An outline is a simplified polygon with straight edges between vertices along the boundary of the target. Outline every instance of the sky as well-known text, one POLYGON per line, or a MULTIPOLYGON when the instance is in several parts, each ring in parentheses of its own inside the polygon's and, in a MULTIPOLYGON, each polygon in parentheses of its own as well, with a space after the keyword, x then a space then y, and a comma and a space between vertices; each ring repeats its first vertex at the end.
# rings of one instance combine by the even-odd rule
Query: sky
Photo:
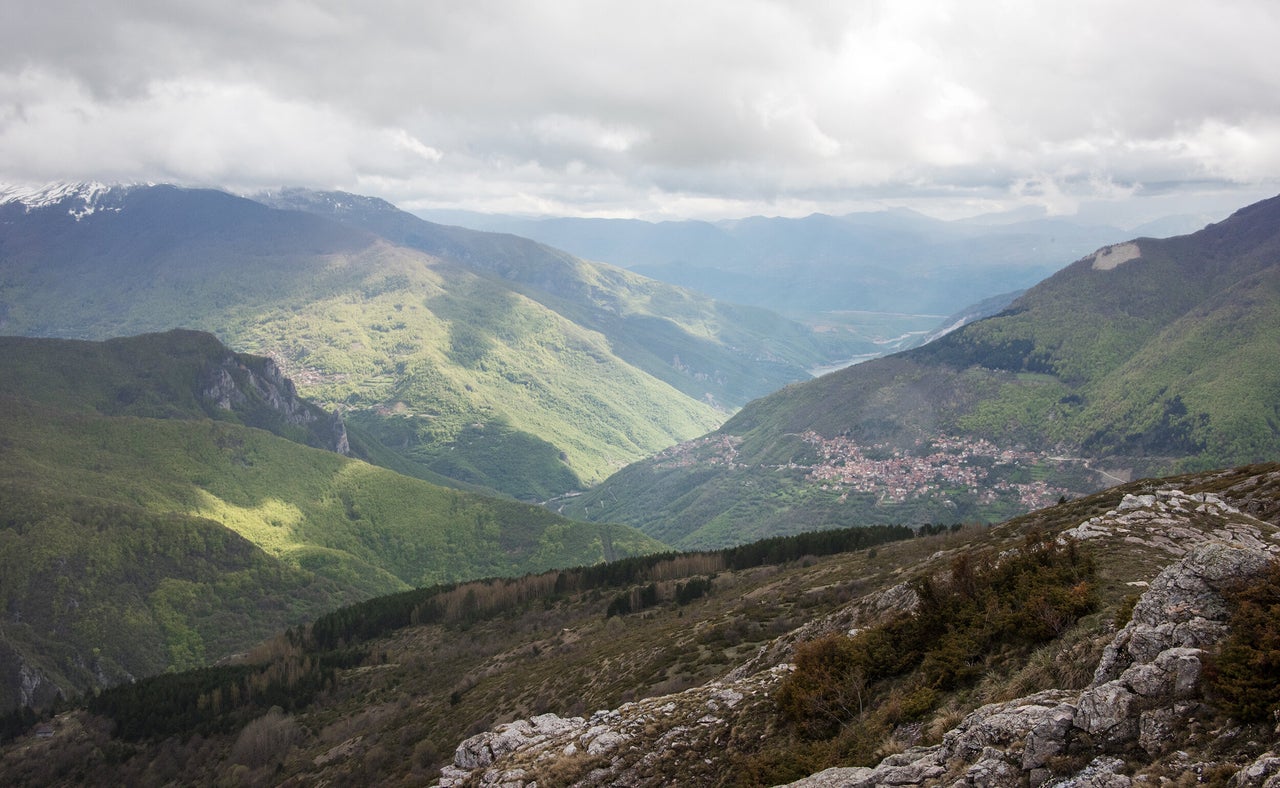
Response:
POLYGON ((455 209, 525 214, 679 219, 829 213, 909 207, 944 219, 1019 208, 1132 222, 1183 212, 1219 215, 1280 191, 1280 8, 1276 0, 777 0, 361 0, 201 0, 44 0, 0 3, 0 183, 76 180, 177 183, 246 193, 292 185, 380 196, 408 210, 455 209))

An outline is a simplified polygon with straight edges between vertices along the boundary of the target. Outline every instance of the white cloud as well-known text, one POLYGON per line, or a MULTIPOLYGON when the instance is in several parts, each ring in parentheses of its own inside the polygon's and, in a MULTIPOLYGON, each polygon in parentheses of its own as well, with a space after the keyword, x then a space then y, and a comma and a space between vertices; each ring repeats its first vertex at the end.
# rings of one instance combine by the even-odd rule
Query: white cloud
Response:
POLYGON ((954 211, 1023 203, 1064 211, 1085 199, 1139 199, 1155 192, 1280 185, 1280 73, 1272 51, 1280 32, 1280 9, 1270 0, 1236 0, 1213 4, 1143 0, 860 2, 513 0, 436 3, 229 0, 213 5, 114 0, 90 3, 48 1, 0 8, 0 179, 94 178, 189 181, 247 187, 295 184, 370 190, 401 203, 665 216, 677 213, 837 211, 847 206, 907 203, 954 211))

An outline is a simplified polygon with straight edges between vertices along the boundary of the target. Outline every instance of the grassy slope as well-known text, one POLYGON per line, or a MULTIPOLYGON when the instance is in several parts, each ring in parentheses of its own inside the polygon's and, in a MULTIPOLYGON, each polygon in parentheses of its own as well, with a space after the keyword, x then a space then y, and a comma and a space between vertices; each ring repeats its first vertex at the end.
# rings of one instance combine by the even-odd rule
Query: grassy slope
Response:
POLYGON ((439 487, 325 451, 310 449, 261 431, 209 421, 159 420, 67 414, 22 401, 6 400, 4 423, 6 447, 5 479, 56 501, 62 494, 130 504, 154 511, 193 515, 221 522, 277 558, 343 582, 364 594, 479 576, 516 574, 549 567, 589 563, 607 557, 602 539, 626 554, 662 546, 623 528, 571 523, 541 508, 439 487))
POLYGON ((320 448, 335 449, 334 417, 310 402, 296 398, 267 358, 232 353, 209 333, 174 329, 168 332, 96 342, 0 336, 0 396, 25 397, 62 410, 107 415, 164 418, 209 418, 261 428, 295 441, 320 448), (220 388, 229 401, 220 403, 210 391, 220 388))
POLYGON ((306 395, 353 408, 353 417, 390 446, 444 475, 494 487, 521 497, 540 498, 604 478, 613 469, 670 443, 713 427, 720 421, 712 411, 620 360, 604 339, 496 282, 447 264, 425 265, 416 253, 383 246, 357 293, 345 292, 314 300, 300 308, 265 308, 223 329, 231 344, 279 357, 306 395), (456 464, 451 457, 468 426, 479 423, 489 432, 522 434, 536 450, 496 458, 478 448, 456 464), (534 466, 525 472, 512 464, 522 460, 534 466))
POLYGON ((5 694, 19 684, 17 655, 62 687, 83 687, 216 659, 342 603, 417 586, 481 576, 516 575, 662 549, 662 545, 625 527, 575 523, 534 506, 443 488, 238 424, 231 413, 218 421, 206 418, 192 392, 191 371, 201 356, 183 357, 182 350, 223 354, 226 350, 203 335, 178 333, 99 343, 46 340, 5 340, 0 390, 0 592, 7 615, 0 661, 5 694), (132 395, 126 404, 115 395, 122 390, 132 395), (178 348, 171 359, 158 351, 178 348))
POLYGON ((342 193, 287 190, 280 194, 258 197, 266 204, 316 213, 371 232, 389 240, 500 278, 507 286, 606 338, 617 356, 696 399, 713 401, 734 409, 789 382, 807 377, 805 370, 828 360, 847 358, 855 352, 843 332, 818 333, 761 308, 720 303, 693 292, 637 275, 613 266, 581 260, 563 252, 517 236, 476 231, 430 223, 377 199, 342 193))

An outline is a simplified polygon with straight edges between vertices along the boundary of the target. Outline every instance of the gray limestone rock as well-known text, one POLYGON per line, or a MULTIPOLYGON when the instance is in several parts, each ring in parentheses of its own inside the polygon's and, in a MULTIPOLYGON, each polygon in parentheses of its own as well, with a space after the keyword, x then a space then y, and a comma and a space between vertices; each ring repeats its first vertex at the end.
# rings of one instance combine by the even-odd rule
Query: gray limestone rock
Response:
POLYGON ((1064 780, 1053 782, 1054 788, 1130 788, 1132 781, 1123 771, 1125 766, 1124 761, 1118 758, 1099 756, 1077 774, 1064 780))
POLYGON ((1269 751, 1242 768, 1231 778, 1230 785, 1234 788, 1277 788, 1280 784, 1280 756, 1273 751, 1269 751))
POLYGON ((510 753, 583 726, 584 721, 581 717, 563 718, 553 714, 544 714, 525 720, 520 720, 500 726, 494 730, 482 733, 463 741, 455 751, 454 766, 467 771, 489 767, 510 753))
POLYGON ((1085 691, 1079 698, 1074 724, 1106 746, 1118 746, 1135 738, 1138 732, 1137 716, 1132 710, 1137 697, 1119 681, 1112 681, 1085 691))

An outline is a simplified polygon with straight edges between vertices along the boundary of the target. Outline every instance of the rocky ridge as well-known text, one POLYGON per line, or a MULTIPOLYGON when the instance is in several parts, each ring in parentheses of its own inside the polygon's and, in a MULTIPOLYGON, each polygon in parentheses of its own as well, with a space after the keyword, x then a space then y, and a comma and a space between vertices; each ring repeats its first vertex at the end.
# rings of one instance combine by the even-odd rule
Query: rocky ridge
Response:
POLYGON ((345 426, 340 414, 332 414, 300 397, 292 381, 283 374, 272 359, 261 359, 257 371, 237 354, 228 351, 214 363, 210 363, 203 372, 198 387, 200 399, 205 403, 220 410, 241 412, 264 408, 286 424, 307 430, 318 446, 348 457, 351 453, 345 426))
MULTIPOLYGON (((1210 744, 1239 734, 1209 727, 1219 722, 1203 694, 1204 658, 1227 633, 1224 593, 1233 583, 1261 574, 1280 554, 1275 527, 1228 504, 1222 495, 1166 488, 1125 495, 1117 507, 1063 532, 1060 539, 1099 544, 1109 539, 1178 558, 1146 583, 1129 621, 1112 636, 1085 690, 1052 689, 976 708, 943 736, 940 744, 912 747, 873 766, 829 769, 793 784, 807 788, 837 786, 932 785, 967 786, 1122 786, 1163 783, 1154 774, 1219 775, 1235 771, 1234 786, 1280 785, 1280 756, 1257 746, 1251 763, 1220 763, 1205 755, 1210 744)), ((777 687, 792 666, 783 661, 797 638, 789 637, 761 651, 761 656, 717 682, 673 695, 647 699, 583 718, 546 715, 505 725, 463 741, 438 786, 662 785, 674 774, 714 779, 717 763, 733 740, 758 735, 777 687)), ((897 587, 852 604, 849 609, 808 627, 812 632, 830 631, 878 617, 890 602, 909 606, 903 587, 897 587)))

